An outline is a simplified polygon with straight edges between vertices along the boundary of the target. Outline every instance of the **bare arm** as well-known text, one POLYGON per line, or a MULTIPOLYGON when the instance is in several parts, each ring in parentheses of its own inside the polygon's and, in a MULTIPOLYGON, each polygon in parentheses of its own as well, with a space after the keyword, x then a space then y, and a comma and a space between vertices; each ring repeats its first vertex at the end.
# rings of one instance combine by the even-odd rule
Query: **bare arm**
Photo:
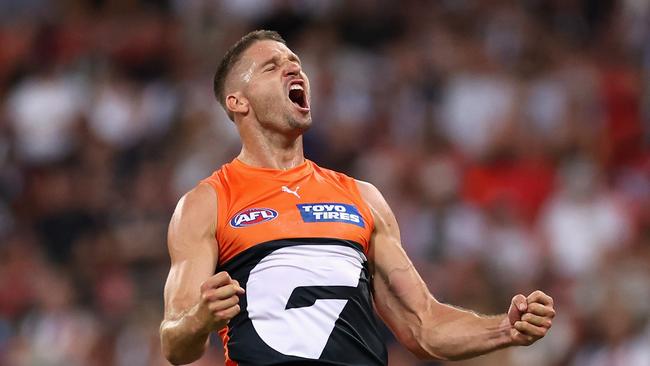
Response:
POLYGON ((495 316, 484 316, 438 302, 432 295, 402 248, 398 224, 389 206, 376 188, 369 183, 357 182, 362 196, 372 211, 375 227, 371 240, 370 260, 374 278, 373 283, 375 306, 379 315, 395 334, 398 340, 419 357, 443 360, 455 360, 473 357, 512 345, 528 345, 545 335, 551 324, 551 319, 554 315, 551 298, 538 290, 529 296, 518 295, 513 298, 507 314, 495 316))
POLYGON ((172 364, 187 364, 202 357, 209 340, 209 334, 226 326, 229 320, 239 312, 238 295, 244 292, 242 288, 223 271, 213 276, 218 257, 218 249, 215 237, 217 204, 216 196, 212 188, 204 184, 196 187, 180 200, 171 220, 168 235, 168 243, 171 265, 164 292, 165 302, 165 313, 160 329, 161 344, 164 355, 172 364))

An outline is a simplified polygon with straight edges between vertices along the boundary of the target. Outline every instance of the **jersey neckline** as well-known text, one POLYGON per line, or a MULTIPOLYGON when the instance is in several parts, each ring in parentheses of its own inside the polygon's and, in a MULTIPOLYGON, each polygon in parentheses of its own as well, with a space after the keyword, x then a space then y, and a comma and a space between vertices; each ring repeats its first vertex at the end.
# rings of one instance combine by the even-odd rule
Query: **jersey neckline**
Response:
POLYGON ((267 178, 272 178, 292 181, 293 180, 299 179, 313 172, 312 162, 305 158, 303 162, 292 168, 285 170, 271 168, 257 167, 249 165, 237 158, 236 158, 230 163, 239 171, 248 174, 258 176, 263 176, 267 178))

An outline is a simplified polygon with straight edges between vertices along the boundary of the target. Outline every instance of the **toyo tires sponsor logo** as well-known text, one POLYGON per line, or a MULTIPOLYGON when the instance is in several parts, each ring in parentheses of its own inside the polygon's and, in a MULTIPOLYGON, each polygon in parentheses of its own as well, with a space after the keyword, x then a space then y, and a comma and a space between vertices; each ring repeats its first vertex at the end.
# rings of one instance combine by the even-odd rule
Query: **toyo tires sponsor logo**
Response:
POLYGON ((267 208, 250 208, 240 212, 235 215, 230 221, 230 226, 237 228, 247 227, 253 225, 264 222, 270 221, 278 217, 277 211, 267 208))
POLYGON ((336 203, 309 203, 305 204, 298 204, 297 206, 300 211, 302 219, 305 223, 336 222, 351 224, 364 228, 365 226, 363 219, 356 206, 350 204, 336 203))

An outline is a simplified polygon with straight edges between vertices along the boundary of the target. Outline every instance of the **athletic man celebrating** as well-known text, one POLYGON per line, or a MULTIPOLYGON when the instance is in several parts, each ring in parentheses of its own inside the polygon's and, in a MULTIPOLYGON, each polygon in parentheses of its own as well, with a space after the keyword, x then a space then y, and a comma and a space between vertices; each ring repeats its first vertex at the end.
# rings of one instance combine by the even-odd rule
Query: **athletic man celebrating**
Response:
POLYGON ((214 79, 215 94, 238 129, 243 146, 239 156, 199 184, 180 200, 170 224, 168 245, 172 263, 165 289, 165 316, 160 331, 164 355, 174 364, 188 363, 200 358, 208 344, 210 332, 218 331, 223 341, 227 365, 270 365, 293 364, 328 365, 387 365, 387 353, 374 321, 373 308, 409 350, 423 358, 450 360, 472 357, 509 346, 529 345, 545 335, 554 316, 553 300, 541 291, 514 296, 506 315, 483 316, 438 302, 430 293, 401 246, 398 225, 390 208, 378 190, 372 185, 320 167, 303 157, 302 135, 311 125, 309 80, 302 70, 300 61, 276 32, 254 31, 245 36, 228 51, 219 66, 214 79))

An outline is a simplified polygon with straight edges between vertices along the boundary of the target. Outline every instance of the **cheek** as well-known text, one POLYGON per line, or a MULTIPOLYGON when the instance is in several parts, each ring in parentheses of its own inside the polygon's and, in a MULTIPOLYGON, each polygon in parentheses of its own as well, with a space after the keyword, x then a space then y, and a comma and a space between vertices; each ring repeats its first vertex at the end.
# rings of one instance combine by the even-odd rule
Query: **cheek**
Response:
POLYGON ((284 98, 283 91, 277 85, 270 83, 263 82, 257 84, 249 90, 249 101, 251 106, 259 112, 269 111, 282 108, 282 98, 284 98))
POLYGON ((303 72, 302 77, 304 80, 307 87, 308 91, 310 91, 310 87, 311 87, 310 81, 306 74, 304 73, 303 72))
POLYGON ((276 83, 265 83, 257 86, 258 89, 253 92, 257 95, 257 101, 261 103, 274 105, 278 104, 279 100, 283 97, 283 92, 280 87, 279 89, 276 83))

